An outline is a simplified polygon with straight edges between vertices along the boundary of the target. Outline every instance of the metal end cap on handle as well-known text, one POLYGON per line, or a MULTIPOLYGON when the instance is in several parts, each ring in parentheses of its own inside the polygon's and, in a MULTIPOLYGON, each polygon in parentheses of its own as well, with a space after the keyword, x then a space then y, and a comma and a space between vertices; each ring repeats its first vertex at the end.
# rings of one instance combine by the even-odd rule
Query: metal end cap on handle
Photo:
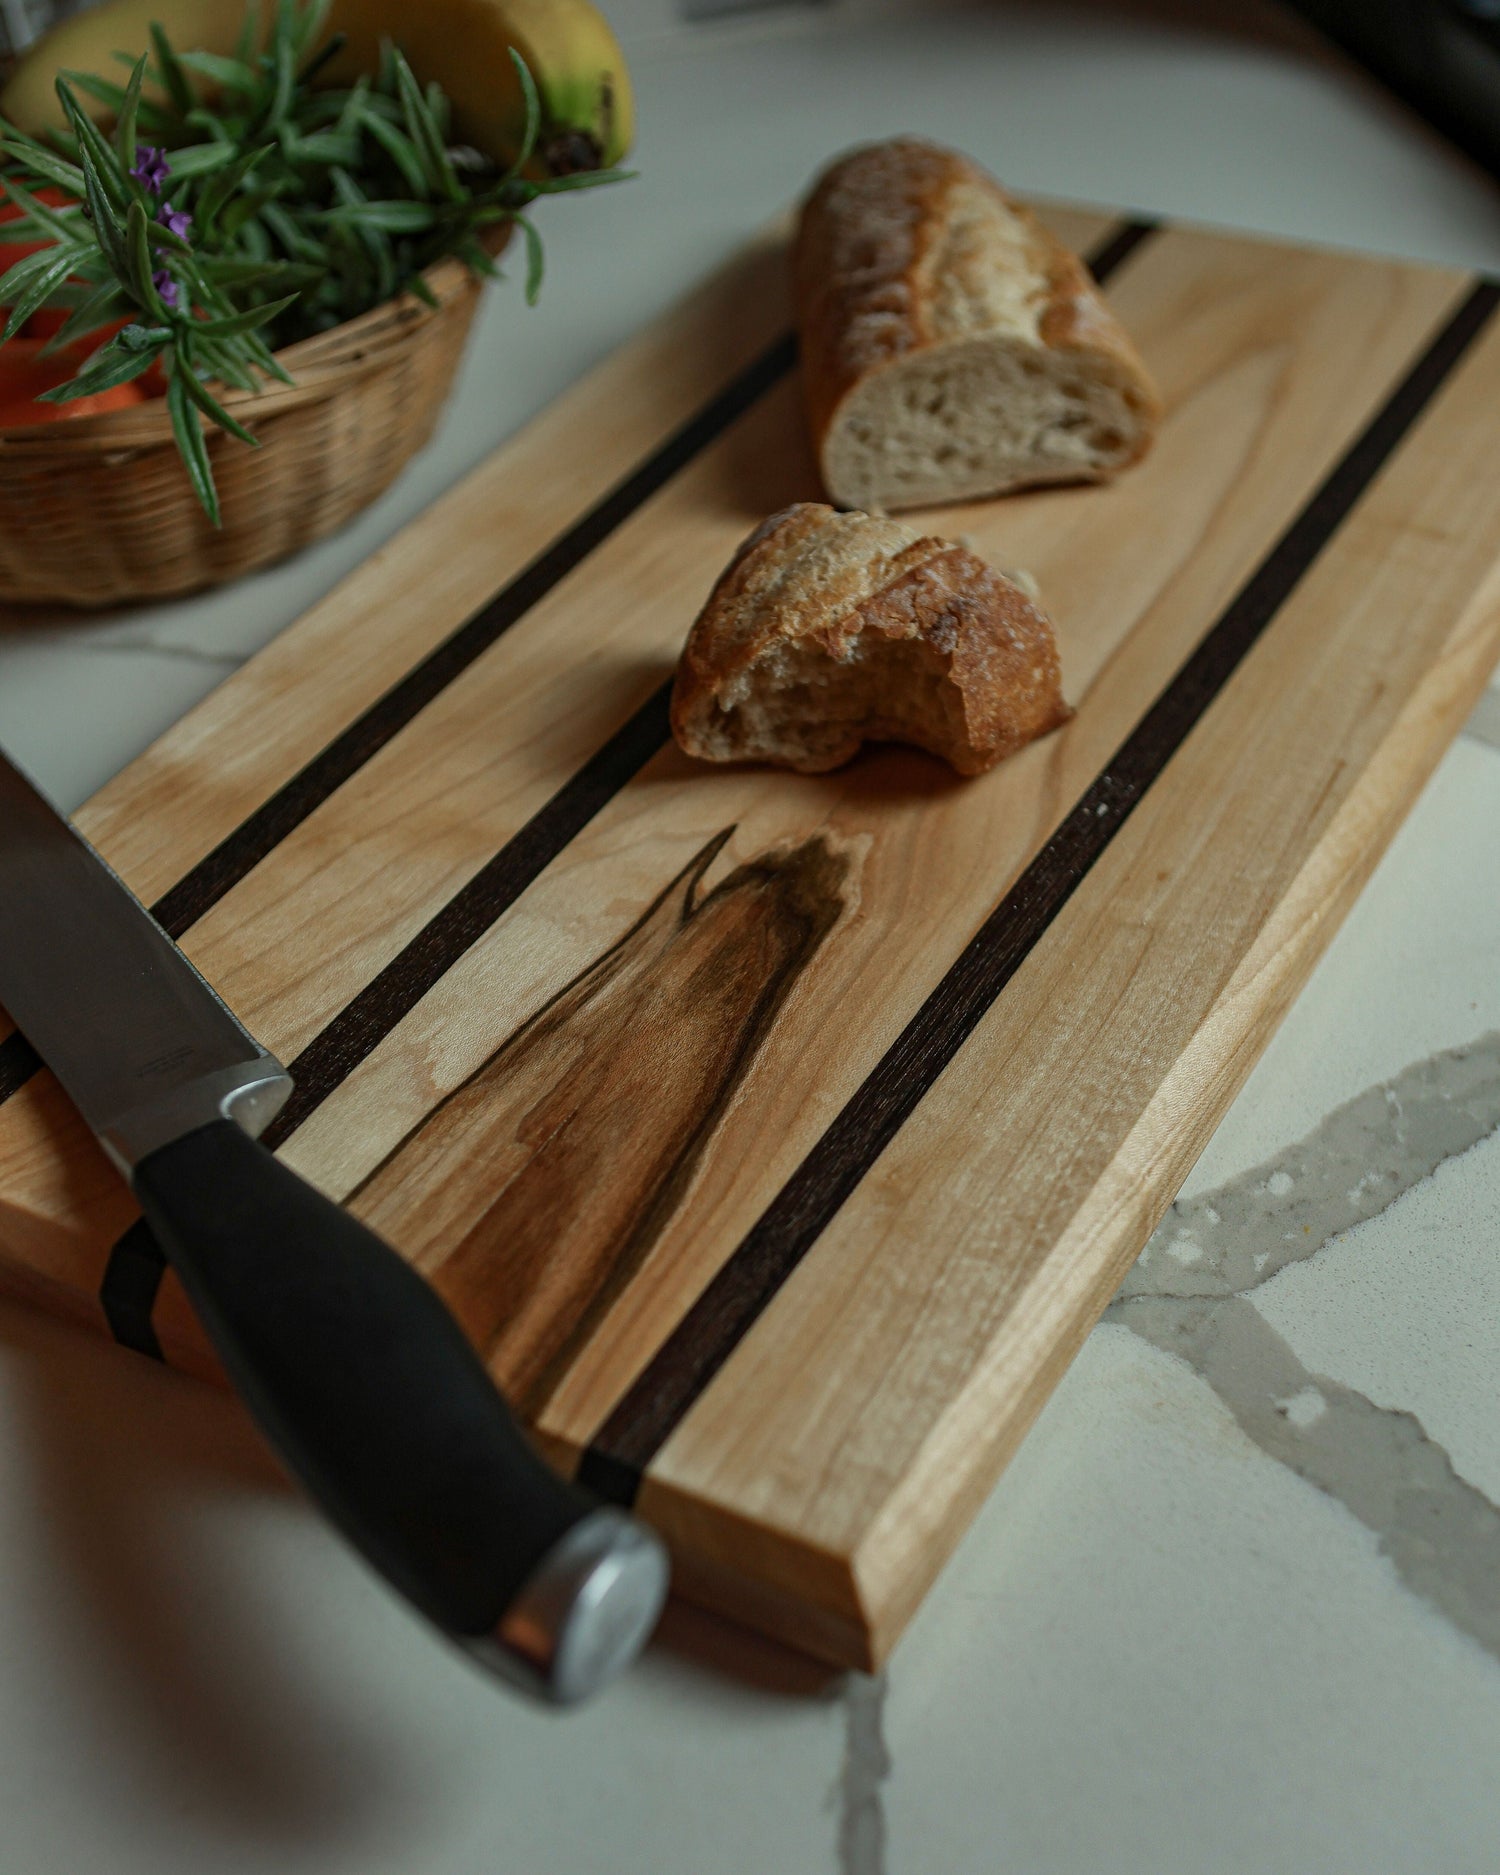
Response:
POLYGON ((635 1658, 653 1632, 667 1597, 671 1568, 665 1547, 649 1529, 624 1512, 606 1505, 589 1513, 564 1536, 532 1574, 492 1634, 465 1643, 469 1651, 496 1673, 549 1705, 570 1706, 591 1697, 635 1658))

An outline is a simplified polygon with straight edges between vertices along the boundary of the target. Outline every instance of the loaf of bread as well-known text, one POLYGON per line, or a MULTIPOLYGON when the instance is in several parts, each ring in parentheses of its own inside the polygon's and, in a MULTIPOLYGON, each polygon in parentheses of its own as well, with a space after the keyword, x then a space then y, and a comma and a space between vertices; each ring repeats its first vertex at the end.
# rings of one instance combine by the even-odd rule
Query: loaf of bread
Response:
POLYGON ((1150 444, 1159 416, 1158 397, 1133 346, 1080 262, 969 159, 930 143, 903 138, 854 151, 821 177, 802 211, 794 253, 794 282, 805 388, 813 437, 827 492, 841 506, 885 510, 988 496, 1032 484, 1106 479, 1138 459, 1150 444))
POLYGON ((672 731, 685 753, 711 761, 758 760, 816 774, 848 762, 866 740, 909 742, 941 756, 963 775, 977 774, 1072 715, 1062 698, 1058 652, 1052 627, 1021 582, 991 568, 966 549, 885 518, 803 502, 772 516, 743 542, 692 628, 677 671, 671 710, 672 731))

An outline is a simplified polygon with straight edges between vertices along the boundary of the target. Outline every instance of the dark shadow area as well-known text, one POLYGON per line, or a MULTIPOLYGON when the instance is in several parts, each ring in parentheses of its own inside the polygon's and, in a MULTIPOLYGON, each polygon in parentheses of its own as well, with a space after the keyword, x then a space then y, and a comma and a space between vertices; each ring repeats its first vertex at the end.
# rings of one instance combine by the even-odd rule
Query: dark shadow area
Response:
MULTIPOLYGON (((936 799, 961 789, 966 783, 941 758, 905 745, 868 743, 856 758, 842 768, 821 774, 795 776, 796 784, 806 789, 809 805, 808 832, 843 802, 865 809, 880 803, 905 804, 936 799)), ((721 775, 775 775, 792 778, 794 771, 773 768, 763 763, 708 763, 686 756, 669 737, 639 772, 634 786, 672 787, 721 775)), ((612 660, 600 659, 601 683, 634 696, 671 682, 676 665, 663 660, 622 657, 612 660)))
POLYGON ((118 616, 115 609, 104 611, 83 610, 63 605, 24 605, 0 601, 0 637, 9 632, 25 633, 58 632, 110 622, 118 616))
POLYGON ((792 1650, 699 1607, 673 1599, 650 1646, 675 1663, 699 1675, 731 1680, 746 1688, 795 1700, 826 1699, 837 1695, 846 1676, 843 1671, 792 1650))
MULTIPOLYGON (((58 1636, 57 1698, 87 1700, 89 1733, 109 1738, 121 1775, 165 1821, 192 1810, 209 1830, 299 1849, 364 1833, 408 1799, 375 1723, 350 1725, 348 1701, 327 1698, 313 1668, 303 1672, 276 1609, 247 1569, 225 1568, 223 1546, 189 1536, 194 1509, 239 1504, 260 1516, 296 1515, 295 1492, 238 1402, 217 1387, 99 1344, 9 1298, 0 1298, 0 1330, 19 1448, 30 1456, 33 1515, 50 1588, 46 1619, 58 1636), (89 1663, 86 1681, 74 1671, 80 1657, 89 1663)), ((727 1680, 747 1689, 799 1701, 836 1696, 844 1674, 703 1609, 672 1601, 651 1649, 698 1681, 727 1680)), ((496 1686, 493 1697, 508 1704, 517 1696, 496 1686)))
POLYGON ((37 1547, 48 1558, 48 1619, 58 1635, 57 1698, 87 1699, 87 1731, 119 1759, 119 1784, 151 1794, 161 1821, 199 1812, 213 1829, 291 1848, 332 1841, 400 1801, 395 1765, 382 1760, 373 1727, 350 1726, 348 1707, 324 1699, 278 1628, 278 1612, 245 1569, 225 1569, 222 1542, 202 1543, 192 1512, 244 1500, 261 1512, 290 1511, 290 1487, 237 1402, 208 1385, 156 1368, 139 1356, 76 1345, 74 1335, 8 1302, 0 1307, 0 1329, 20 1450, 29 1456, 37 1547))
POLYGON ((770 514, 798 502, 827 501, 813 454, 804 408, 800 370, 795 366, 730 429, 718 446, 705 458, 702 498, 708 510, 744 516, 746 533, 770 514))

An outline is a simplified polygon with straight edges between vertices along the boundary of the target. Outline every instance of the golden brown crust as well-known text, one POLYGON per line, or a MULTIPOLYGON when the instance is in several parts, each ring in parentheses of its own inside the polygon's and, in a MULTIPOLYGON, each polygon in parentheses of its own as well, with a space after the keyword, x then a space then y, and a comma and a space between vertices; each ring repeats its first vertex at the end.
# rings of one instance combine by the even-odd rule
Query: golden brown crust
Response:
POLYGON ((1132 400, 1142 419, 1133 451, 1115 466, 1114 473, 1139 461, 1151 447, 1162 413, 1159 394, 1135 346, 1094 283, 1083 262, 1037 225, 1038 232, 1050 247, 1047 300, 1039 326, 1041 341, 1050 349, 1090 352, 1114 361, 1134 383, 1132 400))
POLYGON ((837 513, 823 504, 799 504, 771 517, 741 545, 693 626, 678 667, 671 707, 673 735, 687 754, 710 760, 763 759, 814 773, 841 765, 867 740, 903 740, 928 748, 966 775, 977 774, 1068 719, 1053 628, 1021 587, 962 547, 882 518, 837 513), (796 682, 783 691, 776 664, 791 653, 797 660, 796 682), (809 693, 822 698, 829 724, 807 723, 809 693))
POLYGON ((902 358, 958 335, 944 321, 944 300, 953 289, 981 309, 998 278, 1011 287, 996 307, 997 327, 1024 329, 1047 351, 1092 352, 1124 375, 1142 422, 1129 462, 1147 450, 1160 414, 1159 400, 1139 355, 1081 263, 979 166, 957 153, 915 138, 901 138, 855 150, 833 164, 819 179, 802 210, 794 246, 793 271, 805 394, 813 440, 820 459, 840 407, 854 387, 902 358), (987 231, 992 247, 996 226, 1009 231, 1003 253, 985 252, 985 232, 950 253, 946 246, 967 205, 977 202, 1001 211, 987 231))
POLYGON ((815 443, 818 447, 839 402, 858 379, 931 339, 924 304, 912 287, 923 253, 938 237, 942 204, 950 188, 962 178, 965 165, 957 155, 912 139, 900 139, 855 151, 834 164, 821 176, 801 213, 793 253, 793 272, 804 382, 815 443))
MULTIPOLYGON (((910 587, 927 642, 950 660, 948 676, 960 699, 966 734, 961 744, 935 749, 963 774, 979 773, 1069 720, 1074 713, 1062 697, 1060 660, 1053 625, 1020 586, 956 544, 935 555, 900 584, 910 587)), ((908 598, 897 586, 864 606, 866 629, 882 629, 883 617, 893 600, 903 612, 908 598)))
MULTIPOLYGON (((709 690, 726 696, 773 644, 795 638, 815 639, 827 650, 847 637, 851 623, 873 591, 919 565, 943 542, 917 537, 899 524, 867 517, 856 547, 850 540, 838 556, 829 555, 824 576, 815 583, 793 564, 801 547, 819 542, 835 512, 819 503, 797 503, 770 516, 740 544, 693 625, 679 665, 673 708, 709 690)), ((845 525, 845 536, 857 531, 845 525)))

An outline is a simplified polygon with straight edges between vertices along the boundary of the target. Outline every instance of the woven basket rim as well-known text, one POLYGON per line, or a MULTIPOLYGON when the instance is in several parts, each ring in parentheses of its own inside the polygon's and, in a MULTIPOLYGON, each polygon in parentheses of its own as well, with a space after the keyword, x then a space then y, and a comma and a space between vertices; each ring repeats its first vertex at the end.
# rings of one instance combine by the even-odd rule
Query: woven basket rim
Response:
MULTIPOLYGON (((295 382, 289 386, 273 382, 255 391, 225 390, 220 400, 247 424, 307 403, 330 399, 382 366, 388 356, 467 293, 478 293, 485 282, 460 257, 448 255, 424 270, 422 277, 438 304, 431 307, 409 290, 326 332, 304 338, 274 354, 295 382)), ((79 456, 106 457, 175 442, 165 399, 159 397, 112 411, 50 423, 0 427, 0 453, 41 465, 47 461, 64 462, 79 456)), ((510 224, 482 231, 481 239, 493 256, 504 247, 510 224)))
MULTIPOLYGON (((169 599, 217 586, 288 558, 343 526, 377 499, 432 437, 458 371, 482 296, 477 275, 428 316, 390 314, 373 336, 356 334, 359 356, 339 370, 324 360, 301 375, 315 375, 328 394, 291 393, 279 385, 248 411, 259 448, 244 448, 215 433, 209 440, 222 511, 215 521, 205 512, 170 432, 139 438, 140 426, 79 419, 43 426, 57 444, 47 455, 26 446, 0 448, 0 568, 10 600, 90 609, 169 599), (108 439, 80 446, 72 440, 87 420, 108 439)), ((332 348, 348 358, 347 333, 332 348)))

